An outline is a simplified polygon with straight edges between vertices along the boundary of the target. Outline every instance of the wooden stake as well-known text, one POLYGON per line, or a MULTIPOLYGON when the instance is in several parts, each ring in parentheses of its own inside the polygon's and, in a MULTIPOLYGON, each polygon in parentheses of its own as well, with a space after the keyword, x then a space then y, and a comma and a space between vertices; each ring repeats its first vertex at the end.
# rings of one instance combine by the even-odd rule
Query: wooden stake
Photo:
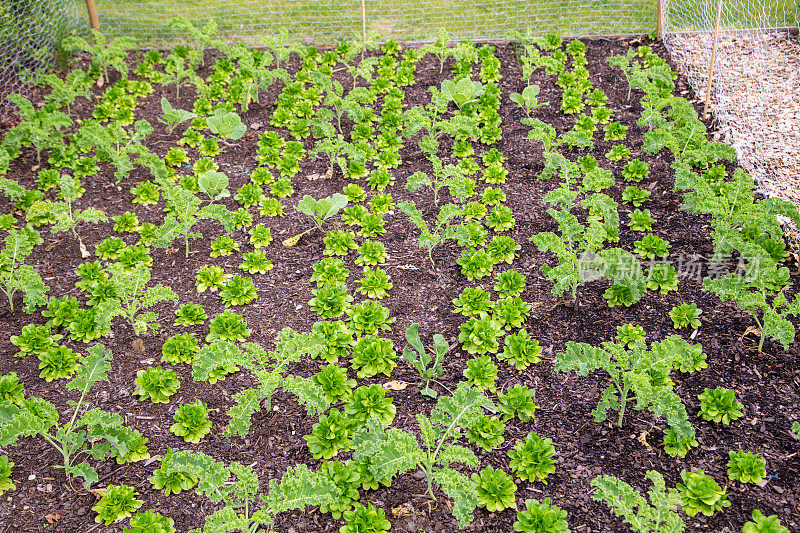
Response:
POLYGON ((704 120, 707 120, 708 116, 708 107, 710 98, 710 94, 713 80, 713 75, 718 41, 722 4, 722 0, 718 0, 713 46, 712 49, 712 55, 709 66, 708 80, 704 108, 704 120))
POLYGON ((657 41, 663 41, 663 4, 664 0, 658 0, 657 5, 657 12, 656 29, 657 41))
POLYGON ((99 26, 99 22, 94 1, 95 0, 86 0, 86 5, 91 27, 98 31, 100 30, 99 26))
POLYGON ((361 0, 362 22, 362 35, 363 43, 366 44, 366 19, 365 0, 361 0))

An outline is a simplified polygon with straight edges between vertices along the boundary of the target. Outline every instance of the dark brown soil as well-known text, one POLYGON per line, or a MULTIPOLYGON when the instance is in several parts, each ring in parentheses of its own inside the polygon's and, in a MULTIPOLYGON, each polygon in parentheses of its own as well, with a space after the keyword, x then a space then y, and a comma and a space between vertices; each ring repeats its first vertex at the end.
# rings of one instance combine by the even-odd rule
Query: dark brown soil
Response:
MULTIPOLYGON (((517 480, 519 506, 525 498, 550 499, 567 512, 572 531, 628 531, 604 504, 592 501, 590 481, 599 474, 617 475, 638 489, 649 490, 644 473, 655 468, 674 486, 682 469, 703 469, 727 489, 733 506, 710 517, 686 518, 689 528, 713 531, 739 531, 754 509, 777 515, 788 529, 800 532, 800 444, 788 430, 800 404, 800 369, 797 343, 787 351, 769 340, 759 354, 756 336, 742 336, 753 322, 750 316, 702 289, 699 279, 682 278, 677 291, 664 296, 650 291, 632 308, 609 308, 602 297, 608 283, 591 283, 582 291, 580 309, 550 295, 551 284, 538 269, 553 257, 540 253, 529 240, 531 234, 556 228, 540 201, 557 182, 537 179, 543 164, 540 145, 528 139, 520 110, 508 97, 522 88, 511 45, 496 48, 501 67, 503 139, 495 146, 508 157, 509 181, 502 186, 517 223, 509 233, 523 248, 513 266, 527 276, 528 287, 521 297, 535 308, 525 327, 545 348, 542 362, 520 372, 500 362, 499 391, 519 382, 534 389, 539 410, 531 423, 509 422, 502 446, 490 453, 477 450, 482 466, 508 467, 507 452, 531 431, 554 442, 559 462, 546 485, 517 480), (594 421, 591 413, 608 381, 598 372, 583 378, 553 371, 554 358, 569 340, 595 344, 613 339, 617 324, 642 324, 652 342, 675 333, 667 312, 680 302, 696 302, 703 311, 703 324, 696 336, 708 356, 708 369, 689 374, 674 373, 675 389, 687 407, 701 446, 683 459, 668 457, 660 445, 665 422, 644 411, 629 410, 622 428, 594 421), (745 416, 727 427, 697 418, 699 392, 718 386, 732 387, 745 407, 745 416), (763 486, 747 486, 726 480, 727 451, 740 449, 759 453, 766 459, 769 478, 763 486)), ((204 339, 208 326, 172 327, 174 306, 160 306, 162 330, 144 340, 144 353, 134 351, 131 327, 117 319, 111 337, 101 340, 114 354, 109 383, 100 383, 90 392, 90 404, 117 413, 147 437, 151 456, 163 455, 168 448, 202 451, 222 461, 253 465, 265 491, 269 481, 297 462, 317 467, 303 440, 315 423, 289 394, 278 393, 273 402, 277 411, 257 413, 248 439, 222 436, 232 395, 253 382, 241 372, 213 385, 193 381, 189 365, 168 365, 177 372, 182 386, 167 404, 153 404, 132 398, 136 371, 159 362, 164 339, 187 330, 204 339), (200 398, 212 409, 213 432, 194 446, 168 432, 176 406, 200 398)), ((254 220, 271 228, 275 242, 266 249, 276 268, 265 275, 254 275, 260 298, 238 309, 253 330, 252 340, 271 349, 277 331, 286 326, 306 332, 317 318, 310 310, 312 265, 323 257, 322 234, 312 233, 291 249, 281 246, 280 241, 307 228, 307 221, 292 208, 305 193, 317 198, 341 191, 345 179, 310 180, 305 177, 326 172, 324 161, 304 159, 283 219, 262 217, 253 208, 254 220)), ((435 249, 433 269, 416 240, 418 232, 398 209, 386 216, 387 269, 395 286, 383 302, 397 319, 388 336, 400 352, 406 327, 418 321, 424 339, 440 332, 454 345, 462 319, 453 313, 451 300, 469 284, 455 262, 461 251, 453 244, 435 249)), ((0 496, 0 523, 5 531, 120 531, 121 525, 107 528, 94 522, 94 495, 66 482, 56 453, 44 440, 23 439, 18 446, 4 450, 15 464, 12 475, 18 489, 0 496)), ((712 247, 706 220, 680 210, 681 196, 674 192, 670 156, 639 154, 643 131, 635 123, 642 109, 636 93, 627 101, 627 85, 607 66, 606 57, 627 51, 631 41, 585 41, 593 85, 605 91, 616 120, 629 127, 628 147, 651 166, 651 177, 640 185, 651 191, 655 233, 672 243, 670 262, 693 254, 710 255, 712 247)), ((395 480, 391 488, 362 492, 361 500, 384 508, 394 531, 452 532, 458 530, 446 496, 428 499, 423 478, 411 471, 395 480)), ((185 302, 201 302, 211 318, 225 309, 217 295, 194 291, 194 274, 202 265, 219 264, 236 273, 242 257, 210 259, 210 240, 224 231, 215 221, 200 225, 205 239, 192 241, 188 260, 177 242, 172 249, 152 249, 154 282, 169 284, 185 302)), ((145 505, 173 518, 178 532, 201 526, 203 517, 216 509, 206 498, 188 492, 166 498, 148 482, 158 460, 118 466, 113 461, 96 464, 101 479, 96 487, 124 483, 135 487, 145 505)), ((38 362, 34 357, 18 358, 9 338, 30 322, 45 323, 39 311, 30 316, 2 305, 0 316, 0 373, 17 372, 28 396, 41 396, 67 411, 67 393, 61 381, 46 383, 38 377, 38 362)), ((94 206, 113 216, 132 209, 142 222, 161 222, 163 206, 133 207, 129 189, 148 175, 140 168, 118 184, 109 165, 104 163, 98 176, 83 181, 87 191, 77 207, 94 206)), ((44 241, 29 260, 44 276, 52 294, 85 297, 74 285, 81 258, 77 242, 68 235, 43 232, 44 241)), ((247 125, 263 124, 215 159, 237 190, 256 166, 256 141, 267 125, 280 87, 275 85, 243 118, 247 125)), ((428 412, 435 402, 420 395, 415 369, 401 362, 390 377, 358 379, 359 385, 399 380, 409 384, 405 390, 389 391, 397 408, 394 426, 414 431, 416 412, 428 412)), ((387 189, 397 202, 412 198, 426 214, 435 208, 428 194, 406 192, 404 179, 414 172, 431 168, 410 139, 401 153, 405 164, 395 172, 396 183, 387 189)), ((135 111, 157 128, 147 142, 151 150, 163 155, 179 139, 181 127, 171 137, 158 123, 161 96, 174 97, 174 87, 157 88, 135 111)), ((337 531, 343 523, 315 510, 280 515, 275 530, 289 533, 337 531)), ((417 65, 416 85, 406 89, 408 106, 426 103, 429 89, 450 76, 451 58, 440 75, 437 59, 429 55, 417 65)), ((539 69, 532 80, 543 88, 539 100, 552 103, 535 115, 564 132, 573 121, 558 112, 561 90, 539 69)), ((435 386, 442 394, 455 388, 470 357, 458 347, 445 358, 445 374, 435 386)), ((516 513, 477 511, 468 531, 511 531, 516 513)), ((34 187, 35 153, 17 160, 8 176, 34 187)), ((620 177, 621 166, 603 158, 611 144, 597 139, 593 155, 619 177, 611 195, 618 201, 625 184, 620 177)), ((79 228, 89 250, 112 233, 111 223, 79 228)), ((318 372, 321 362, 308 359, 290 370, 306 377, 318 372)), ((352 253, 344 261, 352 273, 347 283, 352 295, 360 270, 352 253)), ((630 250, 639 236, 623 228, 619 245, 630 250)), ((244 252, 251 250, 245 229, 231 234, 244 252)), ((73 115, 89 116, 92 104, 85 100, 73 106, 73 115)), ((189 87, 181 91, 182 108, 189 108, 194 94, 189 87)), ((688 98, 694 97, 681 79, 677 90, 688 98)), ((66 340, 65 344, 82 353, 86 346, 66 340)), ((622 222, 633 208, 620 204, 622 222)), ((662 56, 667 54, 659 44, 649 42, 662 56)), ((3 200, 3 213, 13 207, 3 200)), ((122 236, 132 245, 136 236, 122 236)))

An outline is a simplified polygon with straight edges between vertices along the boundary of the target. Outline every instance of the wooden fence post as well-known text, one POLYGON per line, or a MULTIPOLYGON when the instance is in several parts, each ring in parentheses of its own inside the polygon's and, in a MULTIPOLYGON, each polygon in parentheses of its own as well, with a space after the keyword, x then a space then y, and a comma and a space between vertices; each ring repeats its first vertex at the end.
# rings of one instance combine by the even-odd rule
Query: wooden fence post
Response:
POLYGON ((99 32, 99 22, 94 1, 95 0, 86 0, 86 5, 91 27, 99 32))
POLYGON ((716 56, 720 23, 722 4, 722 0, 718 0, 717 10, 714 34, 714 38, 712 50, 712 54, 709 66, 707 88, 705 97, 704 114, 704 120, 708 119, 708 107, 710 98, 710 94, 713 81, 713 76, 716 56))
POLYGON ((657 0, 657 8, 656 33, 658 41, 663 41, 663 2, 666 0, 657 0))

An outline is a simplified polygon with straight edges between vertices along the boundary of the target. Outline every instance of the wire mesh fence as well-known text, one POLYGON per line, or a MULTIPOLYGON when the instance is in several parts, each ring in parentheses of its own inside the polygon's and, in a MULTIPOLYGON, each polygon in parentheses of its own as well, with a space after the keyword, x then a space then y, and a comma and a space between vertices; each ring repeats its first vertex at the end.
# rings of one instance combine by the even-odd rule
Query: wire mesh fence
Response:
POLYGON ((5 95, 13 93, 26 93, 31 89, 27 82, 38 72, 52 69, 62 58, 60 52, 61 39, 79 27, 79 13, 75 0, 0 0, 0 116, 5 114, 5 95))
MULTIPOLYGON (((503 39, 509 30, 556 32, 566 35, 603 35, 621 33, 647 33, 655 27, 655 4, 653 0, 557 0, 553 1, 529 0, 389 0, 377 1, 367 0, 364 5, 368 31, 376 31, 383 35, 408 42, 435 40, 439 29, 444 27, 454 39, 503 39)), ((218 33, 223 39, 256 44, 260 35, 278 32, 285 27, 292 39, 318 43, 331 43, 360 33, 362 28, 362 6, 360 0, 320 0, 307 2, 292 0, 201 0, 194 2, 179 0, 156 2, 149 0, 97 0, 97 10, 106 32, 133 36, 145 45, 168 44, 184 37, 168 26, 168 20, 181 15, 196 24, 202 24, 212 14, 218 26, 218 33)))
POLYGON ((719 27, 709 107, 718 123, 721 138, 736 148, 740 164, 756 179, 764 193, 778 195, 800 204, 800 48, 797 43, 799 2, 784 0, 753 0, 725 1, 719 4, 717 0, 664 0, 663 24, 665 29, 664 41, 677 67, 687 78, 696 94, 704 96, 707 90, 714 44, 714 35, 719 17, 719 27))

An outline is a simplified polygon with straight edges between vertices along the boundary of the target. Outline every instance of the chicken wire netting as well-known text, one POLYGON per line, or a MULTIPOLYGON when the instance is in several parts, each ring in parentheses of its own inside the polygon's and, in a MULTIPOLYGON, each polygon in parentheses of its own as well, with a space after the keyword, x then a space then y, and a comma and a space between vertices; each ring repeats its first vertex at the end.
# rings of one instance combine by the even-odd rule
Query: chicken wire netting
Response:
POLYGON ((60 49, 61 40, 77 28, 80 16, 75 0, 0 0, 0 116, 4 116, 7 109, 5 95, 12 93, 28 94, 31 89, 28 81, 34 77, 38 72, 50 70, 62 60, 60 49))
MULTIPOLYGON (((655 0, 458 0, 365 0, 364 5, 367 31, 375 31, 385 36, 408 42, 436 40, 439 28, 445 28, 453 40, 499 39, 506 38, 509 30, 555 32, 565 35, 604 35, 624 33, 646 33, 655 29, 655 0)), ((309 1, 287 0, 166 0, 158 2, 150 0, 96 0, 97 9, 104 31, 112 35, 129 35, 146 45, 169 44, 183 39, 184 35, 168 25, 173 17, 184 16, 196 25, 201 25, 212 16, 218 27, 218 35, 225 40, 258 44, 260 35, 275 34, 285 27, 291 40, 328 44, 362 34, 362 4, 360 0, 325 0, 309 1)))
MULTIPOLYGON (((711 87, 709 110, 717 122, 715 137, 736 147, 740 163, 755 179, 764 193, 783 197, 800 206, 800 48, 798 44, 798 14, 800 4, 794 0, 724 0, 719 11, 719 28, 711 87)), ((663 13, 664 41, 678 70, 685 75, 699 98, 705 99, 719 6, 718 0, 664 0, 663 13)), ((792 238, 797 243, 796 230, 792 238)))

